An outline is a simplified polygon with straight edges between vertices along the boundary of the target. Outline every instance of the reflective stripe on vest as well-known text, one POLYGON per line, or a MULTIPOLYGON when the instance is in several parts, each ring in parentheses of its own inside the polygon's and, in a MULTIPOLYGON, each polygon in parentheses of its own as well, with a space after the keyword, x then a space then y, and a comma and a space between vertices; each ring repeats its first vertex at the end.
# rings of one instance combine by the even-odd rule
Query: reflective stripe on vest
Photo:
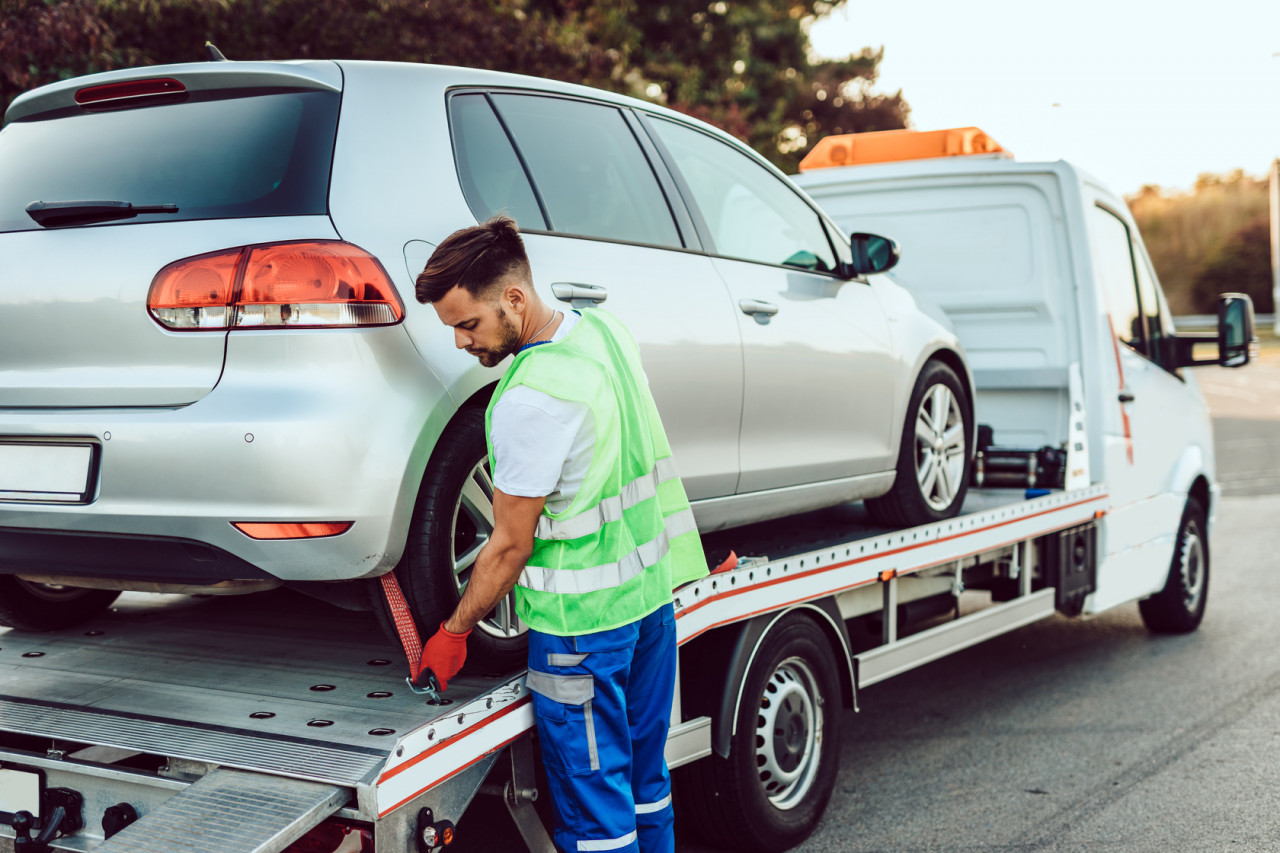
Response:
POLYGON ((621 521, 624 511, 656 496, 658 484, 677 478, 678 473, 672 456, 656 460, 654 469, 625 485, 619 495, 603 499, 595 506, 571 518, 556 520, 543 515, 538 520, 535 537, 544 540, 566 540, 575 539, 596 533, 607 523, 621 521))
POLYGON ((698 531, 691 507, 674 514, 664 520, 664 530, 654 539, 639 546, 617 562, 580 569, 553 569, 526 565, 516 585, 535 591, 562 594, 577 594, 594 592, 619 587, 659 562, 669 551, 671 538, 698 531))

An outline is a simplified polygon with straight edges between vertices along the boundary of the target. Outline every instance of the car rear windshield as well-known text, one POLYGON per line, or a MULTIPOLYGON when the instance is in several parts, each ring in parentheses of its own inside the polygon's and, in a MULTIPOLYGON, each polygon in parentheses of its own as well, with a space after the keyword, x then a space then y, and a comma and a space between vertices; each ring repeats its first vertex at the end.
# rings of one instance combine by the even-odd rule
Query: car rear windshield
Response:
POLYGON ((99 224, 317 214, 327 213, 327 193, 340 96, 334 92, 279 92, 195 100, 176 104, 13 122, 0 131, 0 232, 40 229, 25 211, 31 202, 126 201, 136 205, 177 205, 177 212, 145 213, 129 219, 113 219, 99 224))

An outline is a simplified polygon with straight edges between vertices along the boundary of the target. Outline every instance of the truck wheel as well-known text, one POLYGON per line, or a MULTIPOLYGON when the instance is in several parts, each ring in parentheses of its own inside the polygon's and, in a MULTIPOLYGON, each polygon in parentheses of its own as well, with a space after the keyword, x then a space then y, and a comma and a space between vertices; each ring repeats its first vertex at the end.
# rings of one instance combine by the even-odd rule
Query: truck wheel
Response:
POLYGON ((1139 603, 1140 614, 1148 630, 1155 633, 1186 633, 1196 630, 1202 620, 1207 602, 1209 575, 1209 550, 1206 535, 1206 512, 1197 499, 1189 498, 1180 523, 1168 577, 1164 589, 1139 603))
POLYGON ((698 831, 709 843, 732 850, 777 851, 797 845, 809 835, 820 820, 832 792, 838 769, 841 707, 838 675, 830 645, 820 629, 807 617, 796 615, 787 617, 767 634, 746 676, 729 758, 714 755, 679 770, 676 788, 682 808, 676 813, 691 815, 698 831))
POLYGON ((28 581, 12 575, 0 575, 0 624, 21 630, 44 631, 65 628, 84 622, 106 610, 119 597, 120 591, 93 589, 28 581))
POLYGON ((973 433, 968 395, 954 371, 944 363, 935 360, 927 363, 918 378, 910 399, 900 446, 893 487, 885 495, 865 502, 872 519, 881 525, 895 527, 915 526, 954 517, 960 512, 971 476, 973 433))
MULTIPOLYGON (((425 642, 451 614, 468 582, 476 557, 493 532, 493 490, 484 431, 484 409, 472 407, 461 411, 437 443, 417 500, 404 555, 394 571, 425 642)), ((525 665, 527 650, 527 626, 516 617, 514 595, 510 594, 473 630, 468 642, 468 660, 482 668, 508 670, 525 665)), ((374 583, 371 592, 384 630, 399 642, 379 583, 374 583)))

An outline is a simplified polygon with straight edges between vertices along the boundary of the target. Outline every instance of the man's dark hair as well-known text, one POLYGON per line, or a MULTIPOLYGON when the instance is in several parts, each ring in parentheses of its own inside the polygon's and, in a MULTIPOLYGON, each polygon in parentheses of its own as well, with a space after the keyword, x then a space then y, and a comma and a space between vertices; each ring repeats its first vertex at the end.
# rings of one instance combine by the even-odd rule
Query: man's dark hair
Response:
POLYGON ((527 256, 515 222, 510 217, 496 216, 481 224, 455 231, 435 249, 422 273, 416 278, 416 299, 423 304, 436 302, 455 286, 461 287, 477 299, 485 298, 499 280, 513 273, 526 282, 531 283, 531 274, 527 256))

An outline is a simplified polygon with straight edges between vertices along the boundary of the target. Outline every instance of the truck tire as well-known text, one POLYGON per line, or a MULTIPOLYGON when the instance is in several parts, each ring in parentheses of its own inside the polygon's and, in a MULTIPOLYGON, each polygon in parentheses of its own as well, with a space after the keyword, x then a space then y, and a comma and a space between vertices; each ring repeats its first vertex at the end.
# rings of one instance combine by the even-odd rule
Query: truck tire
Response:
POLYGON ((1164 589, 1139 603, 1140 614, 1148 630, 1154 633, 1188 633, 1197 629, 1203 618, 1207 601, 1209 578, 1209 550, 1206 534, 1206 512, 1195 497, 1188 500, 1180 523, 1168 577, 1164 589))
POLYGON ((116 590, 103 590, 33 582, 11 575, 0 575, 0 625, 26 631, 48 631, 74 626, 104 612, 121 593, 116 590))
MULTIPOLYGON (((487 459, 483 408, 469 407, 461 410, 436 445, 418 497, 404 554, 394 570, 402 592, 415 617, 424 643, 456 608, 476 557, 493 530, 493 487, 487 459)), ((516 617, 513 593, 508 595, 472 632, 468 641, 468 662, 480 669, 506 671, 526 665, 527 627, 516 617)), ((400 644, 379 582, 369 585, 374 607, 385 632, 400 644)))
POLYGON ((786 617, 766 635, 746 675, 729 757, 714 755, 677 770, 674 790, 678 798, 677 820, 690 818, 699 835, 714 846, 741 851, 779 851, 799 844, 815 829, 825 809, 837 777, 841 721, 840 683, 831 645, 810 618, 798 614, 786 617))
POLYGON ((968 395, 953 369, 941 361, 931 360, 922 369, 910 398, 900 444, 894 485, 884 496, 866 500, 865 504, 874 522, 887 527, 907 527, 939 521, 956 516, 961 510, 971 474, 974 425, 968 395))

